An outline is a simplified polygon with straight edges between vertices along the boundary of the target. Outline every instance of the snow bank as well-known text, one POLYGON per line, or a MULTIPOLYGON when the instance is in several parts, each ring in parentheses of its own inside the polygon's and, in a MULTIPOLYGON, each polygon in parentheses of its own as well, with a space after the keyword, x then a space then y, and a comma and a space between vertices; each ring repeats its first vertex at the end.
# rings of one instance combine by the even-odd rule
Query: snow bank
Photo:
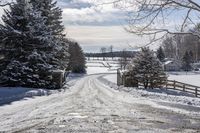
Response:
POLYGON ((59 92, 61 90, 55 90, 39 89, 30 88, 16 87, 0 87, 0 106, 3 105, 12 103, 12 102, 21 100, 25 98, 30 98, 36 96, 43 96, 48 95, 59 92))
POLYGON ((200 107, 200 98, 197 98, 192 95, 179 91, 162 89, 148 89, 148 90, 141 88, 138 89, 138 88, 125 87, 121 86, 119 88, 115 82, 115 77, 112 73, 112 75, 105 76, 100 77, 99 80, 110 87, 116 90, 123 91, 130 93, 132 95, 137 98, 143 98, 151 100, 155 100, 157 102, 165 102, 176 103, 180 104, 196 106, 200 107))

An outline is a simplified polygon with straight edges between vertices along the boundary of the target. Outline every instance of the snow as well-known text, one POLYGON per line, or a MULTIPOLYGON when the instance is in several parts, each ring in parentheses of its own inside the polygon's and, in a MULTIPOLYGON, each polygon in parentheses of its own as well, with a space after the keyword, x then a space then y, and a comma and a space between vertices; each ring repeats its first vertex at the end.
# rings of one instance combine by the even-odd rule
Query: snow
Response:
POLYGON ((116 73, 116 70, 115 69, 111 69, 106 67, 87 67, 86 71, 87 69, 87 74, 90 74, 88 75, 93 74, 107 73, 116 73))
POLYGON ((105 67, 111 67, 108 62, 104 61, 102 62, 105 67))
POLYGON ((103 67, 105 66, 101 63, 99 63, 87 62, 86 66, 89 67, 103 67))
POLYGON ((124 91, 129 93, 135 97, 138 98, 142 98, 140 97, 147 99, 157 101, 162 101, 179 104, 189 105, 198 106, 200 107, 200 98, 197 98, 192 95, 179 91, 174 90, 158 89, 146 89, 148 90, 141 88, 123 87, 123 86, 118 87, 116 83, 117 79, 117 75, 115 74, 111 74, 104 76, 100 78, 101 81, 110 87, 115 89, 116 90, 124 91))
POLYGON ((108 61, 98 60, 99 61, 95 60, 89 60, 89 62, 88 60, 86 64, 87 68, 86 71, 88 72, 86 73, 90 75, 91 74, 109 73, 116 73, 116 72, 119 67, 116 66, 118 66, 118 62, 117 61, 113 61, 109 60, 108 61))
POLYGON ((96 67, 87 67, 88 73, 86 74, 76 74, 70 73, 67 78, 67 85, 63 88, 70 88, 62 91, 56 91, 51 95, 49 95, 49 91, 44 89, 12 88, 0 88, 0 97, 5 100, 9 97, 19 97, 19 99, 11 104, 8 104, 0 106, 0 132, 78 132, 154 132, 164 133, 177 131, 184 132, 194 132, 200 130, 199 124, 200 120, 200 98, 195 98, 187 94, 181 92, 169 90, 162 90, 158 89, 148 90, 132 88, 118 87, 116 84, 117 77, 116 68, 98 67, 98 63, 93 63, 96 67), (35 96, 36 95, 43 95, 45 96, 30 98, 24 98, 24 96, 29 97, 35 96))
POLYGON ((179 72, 175 72, 177 73, 169 73, 168 78, 170 80, 174 80, 188 84, 189 84, 193 85, 198 86, 200 87, 200 74, 196 73, 198 74, 194 73, 179 72))
POLYGON ((111 82, 117 84, 117 74, 110 74, 103 77, 106 79, 106 80, 111 82))
POLYGON ((25 98, 39 96, 43 96, 53 94, 53 93, 57 93, 59 90, 55 90, 39 89, 31 88, 15 87, 0 87, 0 106, 5 104, 9 104, 15 101, 17 101, 21 100, 25 98))
POLYGON ((119 61, 115 60, 104 60, 106 61, 100 60, 87 60, 87 66, 94 66, 99 67, 97 66, 106 67, 115 67, 119 68, 120 66, 119 61))
POLYGON ((167 65, 173 62, 174 61, 167 61, 163 64, 167 65))
MULTIPOLYGON (((98 132, 96 133, 105 132, 157 132, 162 133, 173 132, 172 129, 184 132, 188 130, 192 132, 199 129, 199 111, 193 106, 188 105, 183 107, 178 104, 173 107, 166 105, 170 103, 159 103, 163 99, 159 99, 155 92, 149 92, 142 90, 132 89, 132 91, 128 92, 130 88, 115 88, 115 84, 109 85, 108 82, 101 77, 109 74, 80 75, 79 74, 77 79, 75 74, 69 74, 73 78, 68 81, 70 89, 47 96, 37 97, 25 100, 15 102, 10 105, 5 105, 0 107, 0 132, 72 132, 98 132), (142 92, 140 93, 134 93, 136 92, 142 92), (185 127, 182 125, 188 125, 185 127)), ((194 99, 192 105, 195 105, 194 102, 199 99, 194 99)), ((101 68, 96 68, 97 72, 101 68)), ((178 103, 183 103, 182 101, 178 103)), ((165 100, 163 96, 161 96, 165 100)))

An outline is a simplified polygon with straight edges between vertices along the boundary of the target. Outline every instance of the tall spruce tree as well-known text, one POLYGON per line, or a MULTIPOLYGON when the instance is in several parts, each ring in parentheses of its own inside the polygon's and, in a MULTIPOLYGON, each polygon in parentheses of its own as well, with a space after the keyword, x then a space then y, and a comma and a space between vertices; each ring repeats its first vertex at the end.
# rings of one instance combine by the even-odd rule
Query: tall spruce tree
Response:
POLYGON ((57 2, 53 0, 31 0, 30 2, 32 3, 33 7, 34 8, 40 11, 42 16, 46 19, 45 24, 50 30, 51 32, 51 34, 54 38, 54 42, 58 47, 57 51, 54 52, 58 53, 56 55, 59 60, 60 69, 66 69, 68 66, 68 61, 69 57, 68 50, 69 45, 65 40, 64 30, 64 26, 62 23, 62 10, 58 7, 57 6, 57 2))
POLYGON ((69 65, 68 69, 75 73, 85 73, 86 71, 86 65, 85 65, 86 63, 84 54, 81 48, 78 43, 74 42, 70 42, 69 49, 70 56, 69 65))
POLYGON ((55 83, 51 81, 47 74, 49 70, 60 68, 59 64, 59 60, 57 57, 56 53, 60 47, 55 43, 52 33, 51 29, 46 25, 46 17, 42 16, 41 11, 34 8, 30 2, 26 0, 17 0, 16 3, 10 6, 10 10, 5 10, 5 15, 3 15, 2 19, 4 23, 0 25, 0 36, 1 40, 0 43, 1 47, 1 51, 5 58, 0 61, 4 63, 1 67, 0 84, 6 86, 13 86, 36 87, 42 87, 51 88, 55 87, 55 83))
POLYGON ((53 0, 31 0, 32 5, 33 3, 34 8, 39 9, 42 13, 42 17, 43 15, 46 19, 46 23, 45 24, 51 29, 52 33, 52 35, 54 35, 58 37, 64 36, 63 32, 64 30, 64 26, 62 24, 62 10, 58 7, 57 6, 57 2, 53 0))
POLYGON ((136 58, 132 61, 134 69, 136 75, 134 75, 140 83, 142 83, 146 89, 147 88, 150 87, 150 88, 161 87, 159 86, 163 85, 167 78, 165 73, 164 72, 163 68, 160 63, 160 62, 154 55, 152 51, 148 48, 142 48, 142 51, 136 55, 136 58))
POLYGON ((160 46, 159 49, 158 48, 156 55, 157 53, 157 58, 162 62, 164 62, 165 56, 163 48, 160 46))

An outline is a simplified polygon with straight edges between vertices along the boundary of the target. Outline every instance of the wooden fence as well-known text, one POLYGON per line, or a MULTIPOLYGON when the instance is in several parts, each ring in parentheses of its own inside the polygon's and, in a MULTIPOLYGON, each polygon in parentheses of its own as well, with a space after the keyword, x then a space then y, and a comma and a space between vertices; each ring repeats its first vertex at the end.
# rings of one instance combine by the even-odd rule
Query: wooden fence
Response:
POLYGON ((180 82, 173 80, 167 80, 166 86, 164 86, 168 89, 171 89, 185 92, 191 94, 195 95, 195 97, 200 97, 200 87, 198 86, 196 86, 180 82))
MULTIPOLYGON (((191 94, 195 96, 196 97, 200 97, 200 87, 198 86, 196 86, 180 82, 173 80, 167 80, 165 85, 163 85, 164 88, 169 89, 176 90, 188 93, 189 94, 191 94)), ((126 76, 121 73, 119 69, 117 72, 117 84, 118 86, 123 85, 127 84, 126 83, 126 76)), ((139 86, 144 86, 140 83, 138 83, 139 86)))

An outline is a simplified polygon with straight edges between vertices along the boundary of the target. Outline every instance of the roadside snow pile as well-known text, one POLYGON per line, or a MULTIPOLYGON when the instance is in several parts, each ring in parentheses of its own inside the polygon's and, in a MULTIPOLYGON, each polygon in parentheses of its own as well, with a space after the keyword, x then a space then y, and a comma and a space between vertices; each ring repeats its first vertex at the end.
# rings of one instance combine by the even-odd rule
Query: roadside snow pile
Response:
POLYGON ((109 77, 108 75, 105 79, 103 75, 102 77, 99 78, 99 80, 110 87, 116 89, 114 90, 124 91, 129 93, 135 97, 138 98, 144 98, 152 100, 155 100, 157 102, 162 102, 166 101, 172 103, 177 103, 182 104, 195 106, 199 106, 200 108, 200 98, 196 98, 193 96, 189 94, 182 92, 173 90, 159 89, 150 89, 146 90, 141 88, 138 88, 124 87, 122 86, 118 87, 117 84, 111 81, 107 81, 109 80, 107 78, 109 77))
POLYGON ((32 90, 25 93, 25 97, 27 97, 40 96, 49 95, 50 92, 46 90, 42 89, 38 89, 36 90, 32 90))

